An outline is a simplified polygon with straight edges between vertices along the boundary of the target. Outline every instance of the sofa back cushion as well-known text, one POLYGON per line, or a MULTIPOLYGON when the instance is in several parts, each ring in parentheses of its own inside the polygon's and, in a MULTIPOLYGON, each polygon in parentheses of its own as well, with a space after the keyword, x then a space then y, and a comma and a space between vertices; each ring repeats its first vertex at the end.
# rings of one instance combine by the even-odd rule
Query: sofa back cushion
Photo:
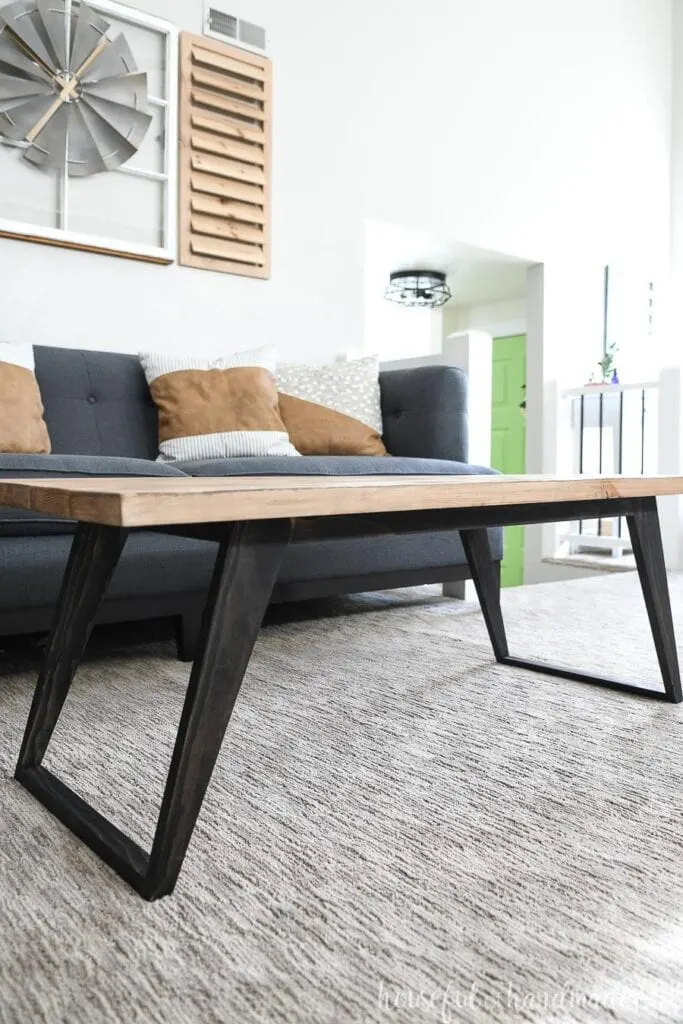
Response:
POLYGON ((417 458, 424 457, 468 463, 467 375, 460 369, 443 365, 426 365, 401 369, 382 371, 380 381, 384 430, 383 439, 391 455, 417 458))
POLYGON ((136 355, 34 346, 35 372, 44 405, 44 415, 54 454, 102 455, 152 459, 157 457, 157 412, 149 391, 142 368, 136 355))

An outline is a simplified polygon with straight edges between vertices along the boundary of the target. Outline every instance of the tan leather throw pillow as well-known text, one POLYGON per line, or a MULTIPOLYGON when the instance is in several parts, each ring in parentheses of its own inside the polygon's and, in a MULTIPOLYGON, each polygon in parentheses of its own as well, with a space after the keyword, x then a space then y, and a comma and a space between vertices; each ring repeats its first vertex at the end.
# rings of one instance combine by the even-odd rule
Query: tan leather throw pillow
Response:
POLYGON ((303 455, 341 455, 384 456, 387 451, 378 433, 370 426, 352 417, 316 403, 281 393, 279 397, 280 414, 293 446, 303 455))
POLYGON ((51 450, 50 438, 43 417, 43 406, 37 381, 34 372, 33 346, 15 345, 0 343, 0 451, 8 453, 49 454, 51 450))
POLYGON ((159 411, 159 458, 164 461, 195 461, 244 456, 298 455, 279 413, 277 388, 271 367, 274 368, 274 350, 262 349, 216 358, 147 353, 139 355, 153 396, 159 411))

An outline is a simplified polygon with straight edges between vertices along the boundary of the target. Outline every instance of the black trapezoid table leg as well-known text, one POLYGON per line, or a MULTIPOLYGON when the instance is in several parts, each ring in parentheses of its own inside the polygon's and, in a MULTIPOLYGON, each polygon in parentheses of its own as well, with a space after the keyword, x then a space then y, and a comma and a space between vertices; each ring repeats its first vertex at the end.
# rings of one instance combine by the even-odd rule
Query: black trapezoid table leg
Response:
POLYGON ((172 892, 182 865, 241 685, 292 531, 291 520, 241 522, 233 527, 230 541, 221 543, 198 646, 198 655, 193 666, 146 876, 140 893, 151 901, 172 892))
POLYGON ((496 660, 500 663, 508 656, 509 652, 500 602, 500 578, 493 561, 488 536, 486 529, 461 530, 461 539, 471 574, 473 579, 496 660))
POLYGON ((500 603, 500 593, 491 554, 487 531, 483 529, 462 529, 461 536, 470 571, 473 578, 496 659, 499 663, 576 681, 598 685, 624 692, 679 703, 683 699, 679 666, 657 507, 655 497, 635 500, 627 518, 639 577, 664 684, 664 691, 612 678, 596 676, 567 667, 509 655, 500 603))
POLYGON ((640 581, 667 698, 670 702, 679 703, 683 700, 680 672, 661 535, 656 498, 647 498, 640 502, 633 513, 627 515, 627 520, 640 581))
POLYGON ((125 531, 102 527, 79 528, 65 577, 45 663, 34 698, 16 774, 18 780, 143 897, 152 901, 173 891, 278 572, 292 532, 292 522, 288 519, 225 524, 204 614, 197 654, 191 673, 151 853, 143 849, 40 764, 89 635, 101 599, 125 542, 125 531))
POLYGON ((127 531, 117 527, 80 524, 74 537, 41 670, 29 715, 15 775, 21 782, 24 773, 40 766, 72 683, 76 670, 85 650, 97 613, 126 541, 127 531))

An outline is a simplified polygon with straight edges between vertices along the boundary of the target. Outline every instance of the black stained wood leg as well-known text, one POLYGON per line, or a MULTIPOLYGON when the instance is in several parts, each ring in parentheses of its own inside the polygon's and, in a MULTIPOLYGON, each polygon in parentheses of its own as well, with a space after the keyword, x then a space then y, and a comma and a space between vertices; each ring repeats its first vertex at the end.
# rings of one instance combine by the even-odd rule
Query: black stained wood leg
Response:
POLYGON ((680 703, 683 698, 675 634, 671 608, 656 498, 644 498, 633 513, 626 515, 642 590, 665 688, 666 698, 673 703, 680 703))
POLYGON ((16 770, 16 778, 23 782, 25 773, 40 766, 67 696, 76 670, 84 652, 102 599, 121 555, 128 531, 118 527, 80 524, 76 531, 61 588, 54 619, 26 728, 16 770))
MULTIPOLYGON (((598 676, 567 667, 509 655, 500 605, 499 585, 491 558, 487 532, 483 529, 461 530, 461 536, 468 563, 477 591, 496 659, 500 663, 548 675, 604 687, 644 697, 679 703, 682 699, 681 682, 656 499, 649 497, 634 501, 627 518, 640 580, 664 684, 664 692, 622 680, 598 676)), ((601 514, 611 514, 608 507, 601 514)), ((616 507, 613 514, 620 514, 616 507)))
POLYGON ((508 656, 509 652, 500 602, 500 574, 499 563, 493 563, 487 530, 482 529, 461 530, 461 538, 471 575, 473 579, 496 660, 501 663, 508 656))
POLYGON ((292 531, 291 520, 269 520, 238 523, 232 527, 230 539, 221 543, 204 617, 197 656, 193 666, 146 876, 140 893, 151 901, 173 892, 231 715, 292 531))

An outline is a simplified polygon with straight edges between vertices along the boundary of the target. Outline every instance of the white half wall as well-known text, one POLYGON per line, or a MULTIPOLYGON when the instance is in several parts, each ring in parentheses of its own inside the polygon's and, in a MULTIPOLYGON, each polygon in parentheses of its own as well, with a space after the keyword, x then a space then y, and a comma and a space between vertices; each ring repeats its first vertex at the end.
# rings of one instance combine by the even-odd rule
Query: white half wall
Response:
POLYGON ((473 464, 490 467, 491 462, 492 414, 492 340, 491 335, 481 331, 468 331, 451 334, 444 340, 442 362, 459 367, 468 374, 468 428, 469 432, 468 461, 473 464))
MULTIPOLYGON (((363 345, 364 325, 363 223, 368 218, 407 226, 538 261, 589 255, 604 263, 616 252, 625 263, 633 253, 668 260, 671 87, 671 0, 576 0, 570 5, 538 0, 427 0, 417 9, 403 0, 351 0, 337 5, 306 0, 240 0, 236 14, 266 27, 274 66, 273 278, 265 282, 177 267, 164 268, 0 238, 0 267, 3 295, 0 340, 131 350, 141 347, 184 348, 210 342, 236 348, 277 341, 284 357, 323 360, 363 345)), ((135 6, 196 33, 201 30, 202 0, 137 0, 135 6)))

